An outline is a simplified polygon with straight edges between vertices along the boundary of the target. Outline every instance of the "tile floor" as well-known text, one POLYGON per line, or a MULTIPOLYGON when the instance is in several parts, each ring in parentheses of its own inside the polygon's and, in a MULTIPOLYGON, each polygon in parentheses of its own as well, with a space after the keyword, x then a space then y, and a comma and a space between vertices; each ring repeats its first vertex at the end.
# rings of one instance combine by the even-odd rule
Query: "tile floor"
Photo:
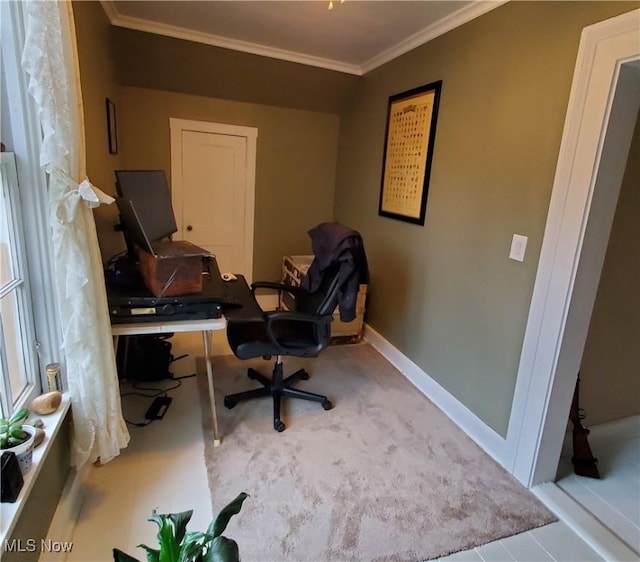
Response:
POLYGON ((604 444, 592 445, 593 454, 598 458, 598 468, 601 479, 587 478, 575 475, 571 469, 570 458, 562 458, 559 467, 557 485, 590 512, 637 552, 640 552, 640 435, 632 438, 618 440, 604 444))
MULTIPOLYGON (((67 560, 71 562, 99 562, 111 560, 112 547, 117 547, 142 560, 145 552, 136 546, 141 543, 155 545, 156 525, 146 520, 154 507, 163 513, 195 509, 189 530, 204 530, 211 520, 211 508, 204 462, 199 404, 195 378, 183 379, 180 388, 172 392, 173 401, 163 420, 142 428, 130 426, 131 444, 116 461, 90 471, 84 499, 73 536, 73 549, 67 560)), ((448 561, 595 561, 603 559, 563 522, 559 522, 444 558, 448 561)), ((190 354, 172 365, 175 377, 194 373, 195 356, 201 354, 201 339, 191 334, 176 334, 172 340, 174 355, 190 354)), ((613 480, 623 477, 621 484, 603 485, 618 497, 626 496, 625 478, 633 479, 634 467, 618 468, 610 465, 603 452, 599 452, 601 466, 613 480)), ((131 421, 142 421, 151 399, 138 396, 123 397, 124 416, 131 421)), ((638 521, 630 503, 611 508, 637 528, 638 521)), ((638 456, 615 449, 613 459, 635 463, 636 491, 638 486, 638 456)), ((600 493, 590 483, 589 492, 582 491, 580 495, 594 495, 604 502, 600 493)), ((566 486, 579 488, 585 485, 578 482, 566 486)), ((220 498, 221 507, 229 498, 220 498)))

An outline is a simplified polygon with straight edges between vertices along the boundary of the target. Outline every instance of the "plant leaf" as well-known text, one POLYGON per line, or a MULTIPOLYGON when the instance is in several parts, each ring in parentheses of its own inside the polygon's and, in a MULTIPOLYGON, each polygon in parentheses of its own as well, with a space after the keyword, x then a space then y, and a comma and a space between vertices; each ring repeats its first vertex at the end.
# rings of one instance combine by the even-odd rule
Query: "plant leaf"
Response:
POLYGON ((12 427, 9 433, 10 437, 23 441, 29 436, 27 432, 26 432, 19 426, 17 427, 12 427))
POLYGON ((113 548, 113 554, 114 562, 140 562, 139 560, 116 548, 113 548))
POLYGON ((224 536, 219 536, 214 538, 209 549, 204 557, 203 556, 202 562, 239 562, 240 560, 238 546, 236 542, 224 536))
POLYGON ((181 546, 179 562, 193 562, 202 558, 206 546, 212 539, 212 537, 202 532, 187 532, 181 544, 181 546))
POLYGON ((193 513, 193 509, 188 511, 178 513, 170 514, 168 516, 174 527, 175 539, 178 544, 181 544, 183 539, 185 535, 187 525, 191 518, 193 513))
POLYGON ((28 416, 29 412, 28 408, 24 407, 15 412, 9 419, 9 423, 13 425, 19 422, 21 422, 28 416))
POLYGON ((151 548, 146 545, 142 544, 141 544, 137 546, 144 549, 145 549, 146 552, 147 562, 159 562, 160 560, 160 551, 156 549, 151 548))
POLYGON ((232 516, 238 514, 240 511, 243 503, 246 498, 249 497, 247 493, 242 492, 231 502, 221 510, 216 518, 209 526, 206 532, 214 537, 214 538, 222 535, 228 524, 232 516))
POLYGON ((164 514, 160 514, 154 509, 149 520, 154 522, 159 526, 157 537, 160 548, 159 555, 159 562, 177 562, 179 557, 180 547, 179 542, 175 540, 174 529, 170 516, 164 514))

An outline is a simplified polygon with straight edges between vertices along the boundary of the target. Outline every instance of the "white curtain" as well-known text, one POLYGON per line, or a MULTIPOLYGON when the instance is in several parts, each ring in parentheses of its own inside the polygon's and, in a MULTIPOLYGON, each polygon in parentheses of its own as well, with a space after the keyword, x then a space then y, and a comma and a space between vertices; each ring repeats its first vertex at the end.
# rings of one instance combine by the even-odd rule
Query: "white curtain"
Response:
POLYGON ((57 305, 60 315, 67 380, 72 402, 73 433, 72 438, 72 464, 78 467, 88 461, 109 462, 128 444, 129 434, 122 416, 102 266, 94 219, 91 208, 113 200, 90 184, 86 176, 84 125, 74 22, 71 1, 25 1, 24 8, 26 33, 22 64, 29 77, 29 91, 37 103, 43 134, 40 162, 49 176, 49 211, 55 270, 57 305))

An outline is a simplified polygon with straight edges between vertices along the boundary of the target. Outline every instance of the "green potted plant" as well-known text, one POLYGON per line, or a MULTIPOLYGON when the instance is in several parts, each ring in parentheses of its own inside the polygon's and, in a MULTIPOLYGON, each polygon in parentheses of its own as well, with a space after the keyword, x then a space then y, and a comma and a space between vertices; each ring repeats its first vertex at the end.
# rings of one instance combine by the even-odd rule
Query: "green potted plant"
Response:
MULTIPOLYGON (((248 495, 243 492, 221 510, 211 523, 205 532, 187 532, 186 527, 193 514, 193 510, 171 514, 159 514, 154 510, 149 521, 155 522, 159 527, 157 536, 159 548, 155 549, 143 544, 137 546, 145 549, 148 562, 239 562, 239 552, 237 542, 222 535, 232 516, 240 512, 242 504, 248 495)), ((139 560, 119 550, 114 548, 113 555, 115 562, 140 562, 139 560)))
POLYGON ((12 451, 16 455, 22 474, 26 474, 31 467, 35 432, 35 428, 23 423, 29 415, 29 410, 26 408, 21 408, 14 413, 10 418, 0 418, 0 449, 12 451))

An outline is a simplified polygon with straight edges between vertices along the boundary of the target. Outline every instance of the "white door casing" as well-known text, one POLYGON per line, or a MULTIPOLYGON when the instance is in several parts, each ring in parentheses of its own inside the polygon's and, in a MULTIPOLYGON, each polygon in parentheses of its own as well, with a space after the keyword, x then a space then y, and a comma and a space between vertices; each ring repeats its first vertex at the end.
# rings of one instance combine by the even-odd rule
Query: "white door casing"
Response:
POLYGON ((252 279, 255 184, 255 168, 257 133, 256 128, 170 118, 172 201, 178 229, 176 238, 187 240, 215 254, 221 270, 243 274, 250 283, 252 279))
MULTIPOLYGON (((622 66, 640 60, 640 9, 585 28, 581 38, 540 257, 525 335, 507 436, 507 457, 503 464, 527 487, 555 479, 569 408, 583 349, 618 193, 619 185, 598 185, 598 193, 594 195, 607 129, 618 117, 612 115, 612 106, 622 66), (599 229, 592 228, 594 223, 600 223, 599 229)), ((630 137, 632 125, 620 134, 630 137)))

